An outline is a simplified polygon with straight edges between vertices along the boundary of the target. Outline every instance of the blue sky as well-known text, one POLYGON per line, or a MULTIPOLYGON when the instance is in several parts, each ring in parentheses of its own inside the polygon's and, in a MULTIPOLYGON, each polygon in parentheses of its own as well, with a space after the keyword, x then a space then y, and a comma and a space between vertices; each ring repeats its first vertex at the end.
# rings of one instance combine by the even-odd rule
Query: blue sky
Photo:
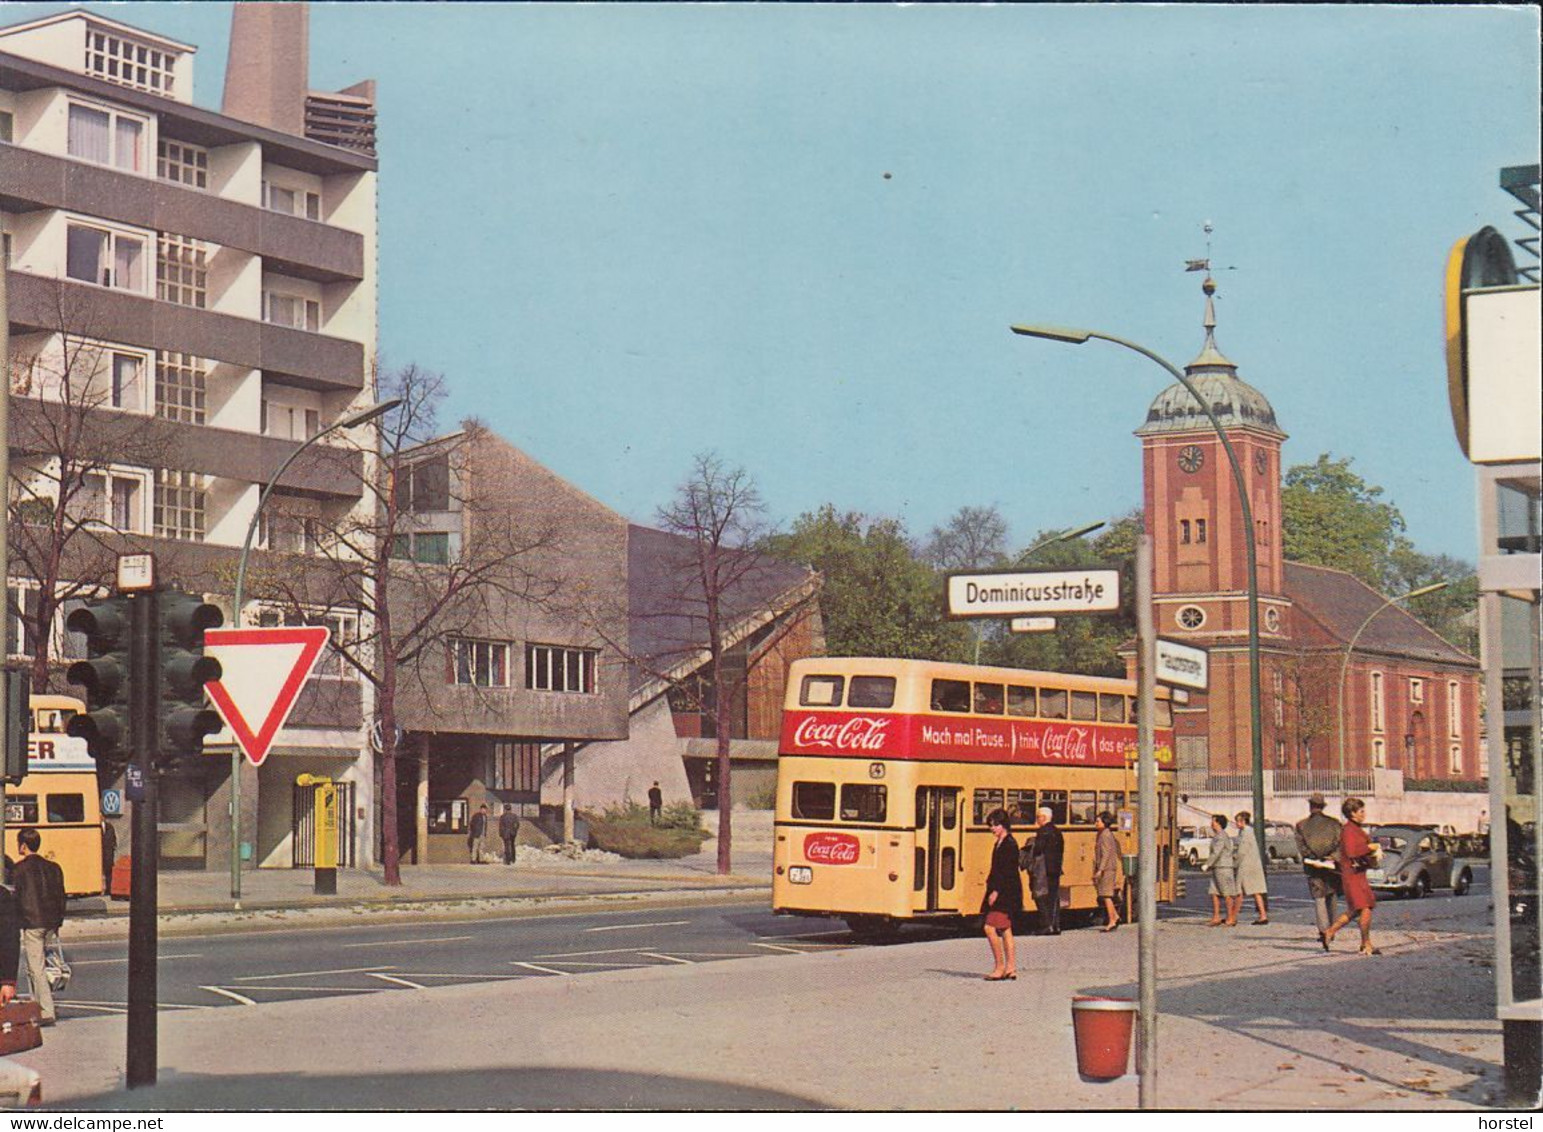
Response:
MULTIPOLYGON (((380 83, 381 350, 388 365, 415 362, 445 372, 454 391, 444 423, 472 414, 609 506, 647 523, 705 448, 749 469, 783 523, 823 503, 901 518, 920 536, 963 504, 1000 506, 1021 546, 1038 532, 1118 515, 1140 504, 1138 425, 1168 378, 1150 362, 1109 345, 1063 346, 1011 336, 1015 320, 1092 326, 1138 340, 1182 366, 1200 350, 1202 295, 1184 261, 1207 255, 1202 223, 1212 222, 1220 347, 1271 401, 1286 432, 1288 466, 1331 451, 1388 491, 1423 551, 1475 556, 1474 476, 1451 435, 1442 350, 1441 283, 1449 246, 1485 223, 1521 236, 1498 170, 1538 161, 1538 15, 1533 9, 1428 7, 371 4, 312 5, 312 86, 333 90, 370 76, 380 83)), ((85 6, 197 45, 196 101, 218 108, 230 5, 141 3, 85 6)), ((1 3, 0 22, 18 22, 63 6, 1 3)))

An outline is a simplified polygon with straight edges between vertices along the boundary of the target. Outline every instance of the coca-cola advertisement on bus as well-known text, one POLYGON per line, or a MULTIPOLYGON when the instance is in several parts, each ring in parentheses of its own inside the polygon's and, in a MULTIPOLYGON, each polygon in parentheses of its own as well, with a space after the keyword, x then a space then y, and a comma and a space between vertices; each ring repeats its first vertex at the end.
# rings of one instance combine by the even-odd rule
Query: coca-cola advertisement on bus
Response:
POLYGON ((811 863, 833 865, 854 865, 860 862, 861 855, 859 838, 854 835, 840 832, 825 831, 806 834, 804 841, 804 858, 811 863))
MULTIPOLYGON (((848 712, 790 711, 784 714, 781 745, 782 754, 883 758, 939 759, 1032 764, 1119 767, 1135 756, 1136 728, 1087 722, 1028 719, 864 714, 848 712)), ((1159 765, 1173 765, 1171 732, 1160 729, 1154 740, 1159 765)))

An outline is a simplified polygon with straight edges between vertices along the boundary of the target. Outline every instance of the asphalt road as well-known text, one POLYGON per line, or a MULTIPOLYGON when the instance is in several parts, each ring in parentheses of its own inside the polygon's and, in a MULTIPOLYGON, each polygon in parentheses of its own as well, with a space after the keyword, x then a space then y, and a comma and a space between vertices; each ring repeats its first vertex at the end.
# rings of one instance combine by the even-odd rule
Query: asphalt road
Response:
MULTIPOLYGON (((164 1010, 199 1010, 296 999, 383 993, 394 990, 529 978, 575 977, 620 968, 716 962, 748 957, 878 945, 855 937, 840 921, 777 916, 756 904, 739 902, 676 908, 658 907, 566 915, 482 918, 433 922, 330 926, 289 930, 165 937, 160 941, 158 1000, 164 1010)), ((126 1013, 127 946, 122 939, 75 944, 69 949, 74 979, 58 1003, 62 1019, 126 1013)), ((1438 892, 1422 900, 1384 897, 1379 904, 1374 924, 1389 928, 1417 928, 1426 917, 1458 900, 1486 921, 1490 917, 1489 869, 1475 866, 1475 884, 1467 896, 1438 892)), ((1270 873, 1272 919, 1312 925, 1311 905, 1300 869, 1288 868, 1270 873)), ((1159 911, 1163 920, 1210 916, 1204 873, 1185 869, 1186 896, 1159 911)), ((911 926, 889 945, 947 935, 942 929, 911 926)), ((1252 907, 1244 908, 1243 925, 1254 919, 1252 907)))

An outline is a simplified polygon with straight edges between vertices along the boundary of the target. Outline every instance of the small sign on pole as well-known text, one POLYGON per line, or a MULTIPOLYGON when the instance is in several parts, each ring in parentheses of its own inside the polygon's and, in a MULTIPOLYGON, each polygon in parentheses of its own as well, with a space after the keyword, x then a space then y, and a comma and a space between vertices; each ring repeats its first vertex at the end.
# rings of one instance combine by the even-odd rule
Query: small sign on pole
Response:
POLYGON ((1158 637, 1156 641, 1156 660, 1155 677, 1157 681, 1172 686, 1204 691, 1208 682, 1208 653, 1204 650, 1158 637))
POLYGON ((1010 631, 1016 633, 1043 632, 1056 630, 1056 618, 1047 616, 1041 617, 1016 617, 1011 619, 1009 625, 1010 631))

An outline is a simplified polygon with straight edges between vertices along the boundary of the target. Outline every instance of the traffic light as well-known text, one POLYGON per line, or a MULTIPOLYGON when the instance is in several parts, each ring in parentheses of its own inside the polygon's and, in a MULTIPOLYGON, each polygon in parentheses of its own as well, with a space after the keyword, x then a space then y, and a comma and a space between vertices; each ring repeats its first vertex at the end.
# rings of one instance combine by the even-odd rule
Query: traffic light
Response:
POLYGON ((218 733, 224 727, 220 715, 206 705, 204 684, 221 678, 222 668, 217 658, 203 655, 203 630, 219 627, 224 621, 220 609, 191 595, 174 590, 164 590, 159 596, 160 625, 157 637, 158 661, 161 677, 161 698, 159 708, 159 748, 162 762, 201 754, 204 737, 218 733))
POLYGON ((66 619, 67 630, 86 636, 88 659, 75 662, 67 669, 66 678, 71 683, 85 686, 88 710, 71 719, 66 728, 67 734, 86 739, 90 753, 99 763, 122 765, 129 760, 130 718, 129 610, 127 598, 115 596, 72 611, 66 619))
POLYGON ((31 677, 27 669, 7 668, 4 672, 4 706, 5 710, 4 729, 4 783, 11 785, 19 784, 28 772, 29 753, 28 742, 32 728, 30 702, 31 677))

